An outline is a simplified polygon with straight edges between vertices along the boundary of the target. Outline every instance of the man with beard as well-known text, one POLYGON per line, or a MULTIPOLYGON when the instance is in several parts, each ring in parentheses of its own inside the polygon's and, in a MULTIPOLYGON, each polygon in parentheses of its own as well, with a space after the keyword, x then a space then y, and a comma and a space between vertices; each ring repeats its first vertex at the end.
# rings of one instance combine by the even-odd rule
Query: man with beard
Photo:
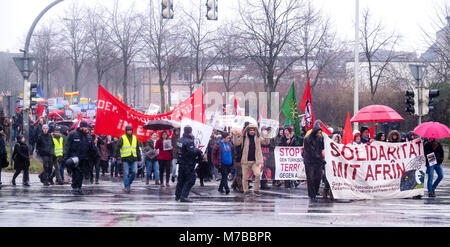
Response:
POLYGON ((94 139, 89 133, 88 124, 86 121, 81 121, 79 127, 71 132, 70 133, 67 138, 67 141, 64 146, 64 153, 63 151, 64 159, 69 167, 70 166, 72 170, 72 193, 75 195, 83 195, 82 188, 81 190, 83 179, 83 171, 89 169, 89 159, 95 158, 97 151, 95 146, 94 139))
POLYGON ((302 154, 304 161, 306 174, 307 178, 308 196, 310 197, 311 201, 315 202, 317 193, 319 190, 321 179, 322 179, 323 167, 325 165, 325 161, 322 152, 324 149, 324 140, 322 134, 322 128, 320 120, 316 120, 314 124, 313 128, 311 132, 304 140, 304 148, 302 154))

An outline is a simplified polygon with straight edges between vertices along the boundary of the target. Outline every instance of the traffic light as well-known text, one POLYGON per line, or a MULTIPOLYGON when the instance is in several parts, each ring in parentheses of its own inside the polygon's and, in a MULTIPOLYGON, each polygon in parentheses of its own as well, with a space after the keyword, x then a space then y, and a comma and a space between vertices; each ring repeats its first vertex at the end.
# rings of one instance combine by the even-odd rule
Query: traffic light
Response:
POLYGON ((406 101, 405 99, 406 106, 405 111, 411 115, 418 114, 418 96, 417 89, 413 89, 415 90, 407 90, 405 95, 406 97, 406 101))
POLYGON ((206 7, 207 5, 207 15, 206 13, 207 20, 218 20, 218 0, 207 0, 206 7))
POLYGON ((29 102, 31 108, 35 108, 37 107, 37 103, 38 102, 31 100, 37 96, 37 90, 38 84, 36 83, 30 83, 30 96, 29 100, 30 104, 29 102))
POLYGON ((430 111, 434 109, 433 102, 434 104, 434 98, 439 96, 439 90, 437 89, 424 89, 423 92, 423 102, 424 102, 422 110, 424 115, 428 114, 429 112, 430 111))
POLYGON ((162 0, 161 3, 162 8, 161 12, 163 20, 164 19, 172 19, 174 18, 173 1, 174 0, 162 0))

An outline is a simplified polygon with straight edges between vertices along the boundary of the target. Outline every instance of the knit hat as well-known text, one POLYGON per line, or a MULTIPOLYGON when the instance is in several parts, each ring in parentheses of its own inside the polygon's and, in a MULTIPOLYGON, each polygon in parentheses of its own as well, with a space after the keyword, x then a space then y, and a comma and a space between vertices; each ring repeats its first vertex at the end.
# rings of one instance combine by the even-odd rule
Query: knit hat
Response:
POLYGON ((87 122, 83 120, 82 122, 81 120, 79 127, 81 128, 85 127, 86 129, 88 127, 88 123, 87 122))
POLYGON ((193 133, 191 132, 193 131, 191 126, 185 126, 184 129, 184 133, 189 134, 193 133))

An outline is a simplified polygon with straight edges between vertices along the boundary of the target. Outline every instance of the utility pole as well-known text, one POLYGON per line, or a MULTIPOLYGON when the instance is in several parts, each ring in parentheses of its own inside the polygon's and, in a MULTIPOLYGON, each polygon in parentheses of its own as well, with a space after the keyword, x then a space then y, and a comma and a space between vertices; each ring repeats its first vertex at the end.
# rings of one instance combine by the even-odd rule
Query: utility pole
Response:
MULTIPOLYGON (((354 51, 354 60, 355 58, 354 65, 354 114, 356 114, 359 110, 359 69, 360 71, 359 64, 359 12, 359 0, 355 0, 355 30, 354 51)), ((357 122, 354 122, 354 128, 356 131, 359 127, 357 122)))
POLYGON ((29 143, 29 123, 30 103, 31 99, 30 94, 31 83, 29 82, 29 78, 31 75, 38 60, 29 56, 29 47, 32 35, 36 26, 39 21, 47 11, 56 5, 65 0, 55 0, 43 10, 41 12, 35 19, 30 28, 27 35, 24 50, 20 51, 24 53, 23 58, 18 57, 14 58, 16 64, 22 74, 24 81, 24 93, 23 122, 23 133, 25 137, 27 145, 29 143))
POLYGON ((418 110, 417 112, 419 117, 418 120, 418 124, 419 126, 422 122, 423 110, 423 82, 423 78, 425 74, 426 70, 426 65, 413 64, 409 64, 409 67, 413 76, 416 81, 416 87, 418 95, 418 110))

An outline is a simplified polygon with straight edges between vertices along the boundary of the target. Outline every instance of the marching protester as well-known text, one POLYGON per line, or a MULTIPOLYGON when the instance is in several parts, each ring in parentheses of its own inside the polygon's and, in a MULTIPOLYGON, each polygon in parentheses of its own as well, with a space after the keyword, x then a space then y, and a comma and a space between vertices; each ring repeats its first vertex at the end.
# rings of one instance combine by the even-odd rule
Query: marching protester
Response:
POLYGON ((385 142, 386 140, 386 138, 384 132, 381 132, 377 133, 377 134, 375 138, 376 141, 380 141, 385 142))
POLYGON ((7 157, 6 144, 4 139, 5 137, 4 130, 2 126, 0 126, 0 190, 1 188, 2 183, 1 176, 1 170, 4 168, 8 167, 9 163, 8 164, 7 157))
POLYGON ((165 130, 161 134, 160 138, 156 143, 156 144, 155 148, 159 150, 159 153, 157 157, 160 173, 161 187, 164 187, 164 175, 165 173, 166 182, 166 186, 169 187, 170 176, 172 161, 172 156, 171 152, 173 147, 171 145, 172 141, 168 139, 168 134, 165 130), (170 146, 167 145, 170 144, 170 146))
POLYGON ((12 159, 14 162, 14 168, 16 171, 13 176, 12 181, 12 185, 16 185, 15 179, 17 178, 19 174, 23 171, 23 175, 22 182, 23 180, 23 185, 28 187, 29 186, 29 175, 30 159, 29 150, 28 146, 25 141, 25 137, 19 134, 17 137, 17 142, 14 147, 14 150, 12 155, 12 159))
MULTIPOLYGON (((97 146, 100 153, 100 158, 99 163, 101 171, 102 176, 105 176, 106 173, 108 173, 108 166, 109 156, 108 145, 110 142, 107 137, 108 136, 100 135, 98 138, 97 146)), ((98 179, 95 181, 98 182, 98 179)))
POLYGON ((396 130, 391 130, 393 131, 389 132, 388 137, 388 142, 394 143, 397 142, 401 142, 401 137, 400 133, 396 130))
POLYGON ((365 144, 368 143, 370 144, 373 140, 372 139, 371 140, 369 134, 370 136, 369 128, 368 128, 364 126, 363 125, 360 129, 361 139, 361 143, 365 144))
POLYGON ((234 146, 241 146, 242 154, 241 160, 242 174, 242 182, 244 194, 248 195, 249 191, 248 178, 249 170, 253 170, 252 171, 255 177, 255 181, 254 190, 255 195, 260 195, 259 188, 260 190, 260 178, 261 176, 260 165, 263 164, 263 157, 261 147, 261 142, 265 142, 269 143, 270 139, 266 141, 261 137, 257 126, 253 124, 249 124, 244 130, 243 135, 238 135, 235 141, 234 146))
MULTIPOLYGON (((284 129, 284 134, 281 138, 281 143, 280 141, 279 146, 297 146, 296 143, 296 139, 294 136, 294 131, 292 127, 288 126, 287 125, 284 129)), ((284 183, 285 188, 291 188, 291 185, 296 183, 290 183, 294 181, 288 180, 283 180, 276 186, 281 186, 282 183, 284 183)))
POLYGON ((226 193, 227 195, 231 192, 228 186, 228 175, 230 172, 232 165, 233 167, 234 147, 230 140, 230 136, 227 132, 223 132, 221 137, 215 145, 212 152, 212 160, 214 164, 219 170, 221 174, 221 180, 218 191, 221 193, 226 193))
POLYGON ((51 184, 53 183, 53 179, 56 175, 56 184, 60 185, 64 184, 61 173, 61 165, 63 162, 63 151, 64 139, 61 135, 60 131, 61 129, 60 127, 56 127, 52 134, 52 138, 54 147, 54 154, 52 162, 54 169, 50 177, 51 184))
POLYGON ((362 144, 361 138, 361 134, 358 132, 354 134, 353 140, 353 144, 356 145, 362 144))
POLYGON ((141 160, 140 145, 136 137, 133 133, 133 128, 131 125, 127 125, 125 129, 126 133, 119 139, 116 149, 116 155, 113 161, 116 161, 119 156, 123 165, 123 177, 124 187, 123 191, 130 194, 131 189, 131 185, 137 173, 137 162, 141 160))
POLYGON ((159 153, 159 149, 155 149, 155 147, 157 139, 157 133, 155 132, 150 135, 152 136, 146 141, 146 142, 143 148, 144 155, 145 159, 146 171, 146 184, 148 185, 151 178, 152 173, 154 174, 155 184, 158 185, 160 184, 159 170, 159 166, 158 162, 157 157, 159 153))
POLYGON ((195 170, 200 182, 200 186, 202 186, 203 188, 205 180, 209 177, 210 173, 210 167, 207 159, 207 155, 204 155, 203 158, 198 161, 198 165, 195 170))
POLYGON ((39 176, 44 186, 48 186, 53 183, 51 179, 51 175, 53 166, 53 162, 54 148, 53 138, 49 132, 49 128, 47 124, 42 125, 42 134, 38 137, 36 145, 36 150, 39 156, 41 157, 43 165, 43 172, 39 176))
POLYGON ((429 197, 436 197, 435 191, 437 187, 443 178, 444 177, 443 172, 442 165, 441 165, 444 159, 444 152, 441 144, 434 138, 428 138, 428 141, 424 144, 424 149, 427 171, 428 175, 427 188, 429 197), (437 178, 433 184, 434 175, 435 170, 437 174, 437 178))
POLYGON ((117 160, 112 161, 115 156, 115 152, 118 142, 119 138, 115 136, 113 138, 112 136, 112 140, 108 145, 108 149, 110 161, 110 177, 118 177, 119 171, 119 161, 117 160))
POLYGON ((407 134, 407 141, 411 141, 417 138, 417 135, 414 134, 413 131, 409 131, 407 134))
POLYGON ((304 148, 302 154, 304 161, 307 180, 308 195, 312 202, 316 201, 316 196, 320 186, 320 182, 322 178, 323 167, 326 163, 322 154, 322 150, 324 150, 324 140, 322 134, 322 128, 320 120, 316 120, 314 124, 313 128, 310 134, 305 138, 304 143, 304 148))
POLYGON ((177 149, 177 142, 180 137, 180 130, 179 128, 175 128, 173 131, 172 144, 172 164, 171 179, 173 183, 174 183, 177 177, 178 172, 177 165, 177 156, 178 158, 177 149))
POLYGON ((192 133, 192 127, 188 126, 185 126, 183 136, 179 139, 177 144, 178 148, 178 162, 179 166, 178 181, 175 192, 175 200, 182 202, 193 202, 188 197, 191 189, 195 182, 196 178, 194 168, 195 170, 195 165, 202 157, 202 151, 195 147, 194 141, 194 137, 192 133))
POLYGON ((82 187, 83 177, 83 171, 88 170, 89 168, 89 159, 95 159, 97 154, 97 150, 95 146, 94 139, 90 133, 89 135, 88 123, 85 121, 81 121, 78 128, 75 130, 71 131, 64 146, 63 156, 67 166, 72 172, 72 193, 75 195, 83 195, 82 187))

